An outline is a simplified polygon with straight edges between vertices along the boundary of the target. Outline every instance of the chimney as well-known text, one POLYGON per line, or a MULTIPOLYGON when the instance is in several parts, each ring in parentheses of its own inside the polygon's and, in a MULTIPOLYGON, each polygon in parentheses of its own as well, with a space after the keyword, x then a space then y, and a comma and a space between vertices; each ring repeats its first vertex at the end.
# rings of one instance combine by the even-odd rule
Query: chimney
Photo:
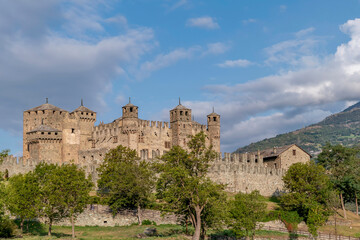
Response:
POLYGON ((273 149, 273 153, 276 154, 276 147, 274 145, 273 149))

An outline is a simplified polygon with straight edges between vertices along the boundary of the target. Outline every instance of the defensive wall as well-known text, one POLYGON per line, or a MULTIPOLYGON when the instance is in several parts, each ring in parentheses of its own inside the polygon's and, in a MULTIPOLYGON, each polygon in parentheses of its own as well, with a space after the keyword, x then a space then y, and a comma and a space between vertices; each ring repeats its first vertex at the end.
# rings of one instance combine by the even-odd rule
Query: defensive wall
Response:
MULTIPOLYGON (((259 190, 260 194, 267 196, 275 195, 281 192, 283 188, 283 183, 282 178, 286 171, 287 170, 283 169, 268 167, 264 164, 260 155, 252 154, 236 154, 224 153, 224 155, 220 154, 210 167, 208 175, 213 181, 226 185, 226 191, 233 192, 239 192, 239 191, 248 193, 254 190, 259 190)), ((86 174, 91 177, 95 185, 98 178, 98 174, 96 169, 100 166, 109 148, 102 148, 100 149, 94 149, 79 152, 79 161, 77 165, 85 170, 86 174)), ((20 173, 24 173, 33 170, 38 162, 36 161, 28 161, 24 164, 21 157, 17 158, 9 155, 3 162, 0 167, 1 171, 8 171, 9 176, 20 173)), ((152 161, 152 159, 147 160, 152 161)))

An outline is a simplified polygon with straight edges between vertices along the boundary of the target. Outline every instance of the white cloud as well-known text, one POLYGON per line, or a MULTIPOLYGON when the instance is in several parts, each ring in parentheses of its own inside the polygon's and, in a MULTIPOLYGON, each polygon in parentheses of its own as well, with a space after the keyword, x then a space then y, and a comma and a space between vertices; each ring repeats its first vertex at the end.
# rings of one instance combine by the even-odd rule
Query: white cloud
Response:
POLYGON ((240 59, 236 60, 227 60, 223 63, 218 64, 219 67, 226 68, 243 67, 247 67, 253 64, 253 63, 248 60, 244 59, 240 59))
POLYGON ((207 50, 203 53, 204 55, 211 54, 221 54, 225 52, 230 48, 229 44, 226 44, 221 42, 217 42, 215 43, 211 43, 207 44, 207 50))
POLYGON ((103 96, 111 91, 113 79, 127 73, 129 66, 137 65, 140 58, 154 47, 155 43, 152 29, 146 28, 128 28, 122 33, 112 37, 107 34, 102 26, 106 22, 95 11, 92 4, 78 0, 75 4, 83 4, 83 9, 92 12, 91 22, 97 24, 90 24, 80 21, 73 14, 66 10, 62 11, 58 1, 39 1, 29 4, 29 11, 20 11, 29 1, 11 1, 5 4, 1 4, 0 13, 0 63, 0 79, 1 83, 0 94, 0 101, 9 103, 0 106, 0 110, 3 114, 0 123, 3 129, 18 131, 21 127, 22 111, 29 108, 42 104, 45 97, 49 97, 49 102, 65 109, 72 110, 80 104, 80 99, 84 97, 86 106, 95 109, 105 111, 106 107, 103 96), (57 32, 51 29, 52 21, 58 21, 67 32, 57 32), (101 31, 94 39, 91 34, 86 34, 86 31, 101 31), (68 28, 67 24, 71 19, 75 20, 73 28, 68 28), (8 25, 17 28, 16 32, 3 24, 6 19, 8 25), (81 26, 88 29, 76 31, 81 26))
MULTIPOLYGON (((360 19, 350 20, 341 26, 342 31, 350 35, 350 41, 339 46, 334 54, 324 56, 313 64, 299 66, 296 70, 283 70, 278 73, 235 85, 213 85, 204 87, 210 101, 188 103, 193 109, 193 113, 207 114, 208 110, 214 105, 217 113, 221 114, 222 128, 222 151, 233 151, 238 147, 282 133, 298 129, 321 120, 333 112, 341 111, 347 105, 359 101, 360 83, 360 19)), ((295 60, 316 55, 307 44, 313 45, 312 40, 302 44, 296 41, 288 40, 270 47, 274 56, 295 56, 295 60), (305 44, 305 48, 300 46, 305 44)), ((291 61, 292 57, 284 57, 282 61, 286 59, 291 61)), ((307 30, 308 34, 314 30, 307 30)))
POLYGON ((219 28, 219 24, 211 17, 200 17, 198 18, 194 18, 188 19, 186 25, 192 27, 196 27, 208 29, 217 29, 219 28))
POLYGON ((256 19, 250 18, 245 20, 244 20, 241 22, 245 25, 252 23, 256 23, 258 21, 256 19))

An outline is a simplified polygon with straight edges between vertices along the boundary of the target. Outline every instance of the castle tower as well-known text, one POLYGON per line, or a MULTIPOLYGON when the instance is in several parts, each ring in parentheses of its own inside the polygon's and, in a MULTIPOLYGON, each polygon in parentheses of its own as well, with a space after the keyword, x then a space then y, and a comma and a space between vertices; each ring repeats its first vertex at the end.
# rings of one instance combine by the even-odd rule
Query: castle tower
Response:
POLYGON ((128 141, 127 139, 128 147, 132 149, 137 149, 139 137, 138 136, 138 131, 139 125, 138 127, 139 122, 138 115, 138 107, 131 103, 131 99, 129 97, 129 103, 122 107, 122 133, 127 135, 128 141))
POLYGON ((214 151, 219 152, 220 152, 220 115, 214 112, 214 109, 213 112, 211 114, 207 115, 208 135, 210 140, 210 143, 213 147, 214 151))
POLYGON ((62 130, 62 122, 68 112, 65 110, 48 103, 48 99, 46 97, 46 103, 34 108, 32 108, 23 112, 23 161, 26 162, 30 157, 29 147, 30 141, 28 137, 27 133, 34 130, 34 129, 38 128, 42 125, 46 125, 52 128, 62 130))
POLYGON ((75 115, 79 122, 78 126, 80 131, 80 150, 84 150, 89 149, 92 147, 92 141, 91 143, 92 137, 92 133, 94 126, 95 121, 96 123, 96 112, 93 111, 83 106, 83 101, 81 98, 81 105, 73 111, 75 115))
POLYGON ((187 143, 189 139, 188 137, 193 134, 192 133, 192 126, 191 113, 191 109, 185 107, 185 106, 181 105, 180 98, 179 101, 179 105, 174 108, 175 109, 170 110, 170 126, 172 134, 172 146, 177 145, 182 147, 186 149, 187 147, 187 143))

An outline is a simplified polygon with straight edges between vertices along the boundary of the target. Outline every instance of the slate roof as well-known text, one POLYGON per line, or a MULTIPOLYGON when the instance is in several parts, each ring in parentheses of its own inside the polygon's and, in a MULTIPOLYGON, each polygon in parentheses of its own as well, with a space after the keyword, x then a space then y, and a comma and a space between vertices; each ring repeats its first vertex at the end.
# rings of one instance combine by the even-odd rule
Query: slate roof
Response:
POLYGON ((32 108, 28 110, 25 111, 27 112, 31 111, 35 111, 50 110, 59 111, 68 112, 65 110, 48 103, 44 103, 46 104, 43 104, 34 108, 32 108))
POLYGON ((83 106, 80 106, 77 108, 72 112, 84 112, 95 113, 95 112, 83 106))
POLYGON ((28 133, 37 132, 61 132, 60 130, 53 128, 47 125, 43 125, 43 124, 38 127, 28 132, 28 133))
POLYGON ((189 108, 187 108, 184 106, 180 104, 178 105, 173 109, 182 109, 189 110, 189 108))
POLYGON ((260 151, 260 153, 263 157, 264 158, 278 157, 281 154, 287 150, 291 147, 295 145, 296 146, 302 150, 306 153, 311 157, 311 155, 297 145, 295 144, 289 144, 291 145, 287 145, 279 147, 275 147, 276 151, 276 153, 274 152, 274 148, 271 148, 260 151))

